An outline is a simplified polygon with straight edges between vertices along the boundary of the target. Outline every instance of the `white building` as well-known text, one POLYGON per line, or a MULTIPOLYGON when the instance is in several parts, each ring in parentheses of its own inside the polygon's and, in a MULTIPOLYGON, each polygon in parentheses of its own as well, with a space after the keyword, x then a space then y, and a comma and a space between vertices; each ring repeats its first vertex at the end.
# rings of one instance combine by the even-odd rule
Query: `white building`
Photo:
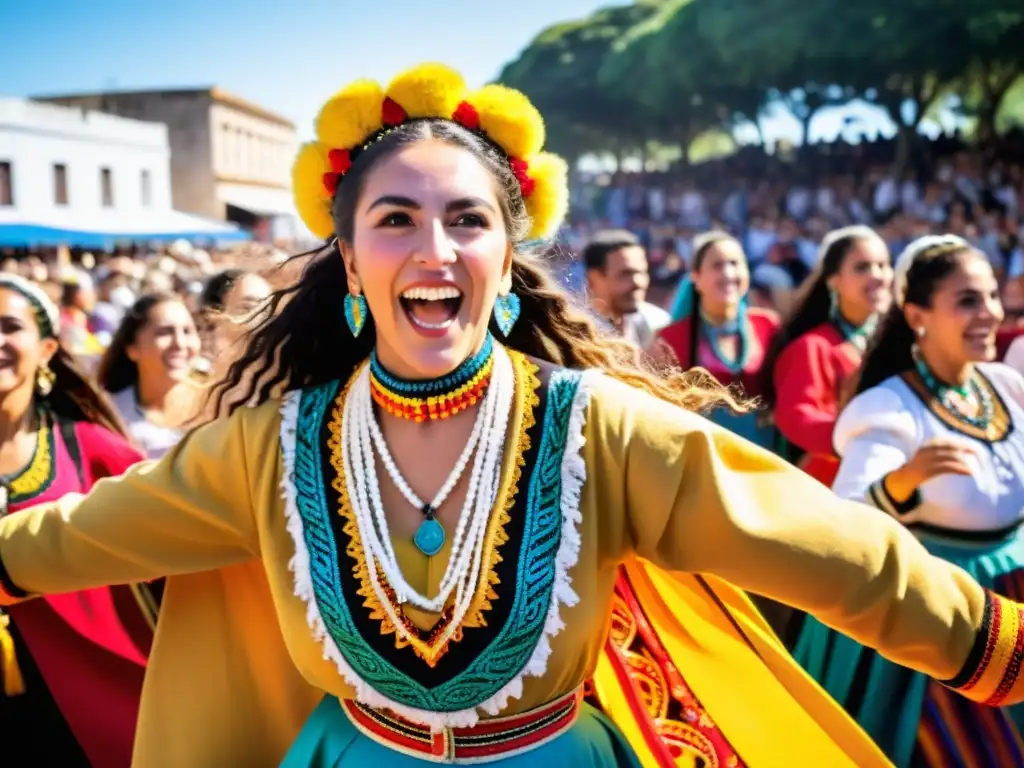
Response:
POLYGON ((297 237, 306 232, 298 223, 291 191, 291 166, 297 153, 298 139, 294 124, 280 115, 215 87, 193 89, 89 93, 39 97, 41 101, 96 110, 121 116, 167 124, 171 152, 171 182, 173 205, 179 210, 207 217, 225 219, 251 229, 264 239, 297 237))
POLYGON ((172 210, 168 130, 165 125, 123 118, 101 113, 12 98, 0 98, 0 225, 9 237, 4 243, 11 246, 14 227, 49 231, 50 236, 38 242, 99 245, 115 240, 152 239, 189 234, 222 234, 229 237, 236 231, 172 210))

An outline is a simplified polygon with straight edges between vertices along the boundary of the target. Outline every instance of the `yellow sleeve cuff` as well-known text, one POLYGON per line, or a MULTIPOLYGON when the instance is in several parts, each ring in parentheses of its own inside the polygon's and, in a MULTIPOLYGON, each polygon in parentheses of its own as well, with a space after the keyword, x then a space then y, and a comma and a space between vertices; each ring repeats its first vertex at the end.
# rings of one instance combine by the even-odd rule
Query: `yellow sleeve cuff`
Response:
POLYGON ((1018 703, 1024 700, 1024 686, 1020 675, 1024 654, 1024 620, 1020 604, 990 592, 986 592, 986 603, 982 623, 967 659, 958 675, 943 683, 971 700, 991 706, 1001 706, 1018 703))

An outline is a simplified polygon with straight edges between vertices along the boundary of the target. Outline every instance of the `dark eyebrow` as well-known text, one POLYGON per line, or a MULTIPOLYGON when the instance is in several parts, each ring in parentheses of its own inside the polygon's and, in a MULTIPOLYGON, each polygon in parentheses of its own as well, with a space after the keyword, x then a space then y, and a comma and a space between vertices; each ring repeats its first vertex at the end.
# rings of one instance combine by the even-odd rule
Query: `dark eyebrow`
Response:
MULTIPOLYGON (((398 195, 384 195, 373 202, 366 211, 371 211, 375 208, 383 206, 392 206, 409 209, 418 210, 422 207, 413 199, 398 195)), ((456 212, 481 207, 495 212, 493 206, 483 199, 475 197, 467 197, 451 201, 446 206, 446 212, 456 212)))
POLYGON ((371 211, 375 208, 387 205, 404 208, 415 209, 420 209, 420 205, 410 198, 402 196, 392 195, 384 195, 372 203, 367 210, 371 211))
POLYGON ((451 212, 455 212, 462 211, 474 208, 485 208, 489 210, 493 213, 496 213, 492 205, 482 198, 475 197, 459 198, 451 202, 446 205, 446 211, 451 212))

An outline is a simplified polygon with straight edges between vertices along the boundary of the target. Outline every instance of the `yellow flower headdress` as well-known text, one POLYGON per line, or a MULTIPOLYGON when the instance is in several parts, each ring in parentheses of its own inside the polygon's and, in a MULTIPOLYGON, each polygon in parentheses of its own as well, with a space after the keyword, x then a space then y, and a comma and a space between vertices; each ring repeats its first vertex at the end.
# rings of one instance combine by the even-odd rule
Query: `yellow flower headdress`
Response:
POLYGON ((334 193, 359 152, 390 129, 414 119, 444 118, 481 134, 503 151, 518 182, 532 223, 528 239, 543 239, 553 236, 565 215, 568 201, 567 167, 560 157, 541 151, 545 136, 543 119, 524 94, 500 85, 489 85, 469 93, 459 73, 439 64, 424 64, 399 75, 384 90, 374 81, 357 80, 339 92, 324 105, 316 120, 317 141, 302 145, 293 168, 293 186, 297 210, 311 232, 326 239, 334 233, 331 210, 334 193))

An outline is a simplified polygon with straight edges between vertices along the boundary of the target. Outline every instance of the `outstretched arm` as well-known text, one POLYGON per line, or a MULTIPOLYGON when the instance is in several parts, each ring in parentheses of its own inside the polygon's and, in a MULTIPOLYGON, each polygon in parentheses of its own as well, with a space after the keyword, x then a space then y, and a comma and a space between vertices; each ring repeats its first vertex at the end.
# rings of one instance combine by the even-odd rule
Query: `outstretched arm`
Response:
POLYGON ((36 594, 69 592, 101 585, 144 581, 168 575, 207 570, 247 560, 260 554, 253 502, 253 486, 269 480, 249 466, 246 446, 277 451, 276 416, 272 410, 247 411, 241 408, 233 417, 194 430, 160 461, 138 464, 119 477, 99 481, 87 495, 71 494, 60 501, 13 514, 0 520, 0 605, 36 594))
POLYGON ((930 555, 901 524, 876 509, 841 499, 777 457, 694 415, 611 382, 603 384, 591 405, 587 455, 602 471, 594 478, 603 504, 627 510, 619 531, 623 556, 632 551, 666 569, 713 574, 742 588, 797 607, 895 661, 951 685, 972 699, 989 703, 1011 703, 1024 699, 1024 687, 1017 680, 1024 643, 1018 604, 986 593, 965 571, 930 555))

